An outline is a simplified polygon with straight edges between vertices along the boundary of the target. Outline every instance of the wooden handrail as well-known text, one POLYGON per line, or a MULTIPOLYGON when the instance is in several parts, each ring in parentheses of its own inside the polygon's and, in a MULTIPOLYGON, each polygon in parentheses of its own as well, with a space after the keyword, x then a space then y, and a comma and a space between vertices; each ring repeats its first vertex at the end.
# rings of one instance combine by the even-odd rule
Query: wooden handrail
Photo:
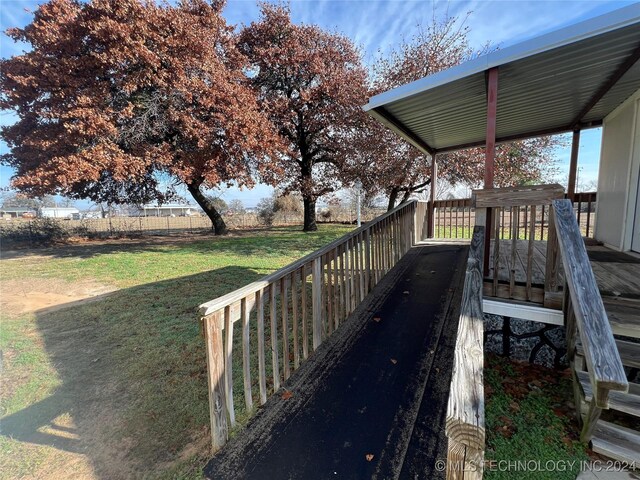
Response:
POLYGON ((333 250, 337 247, 346 243, 360 234, 365 232, 401 210, 415 205, 419 201, 415 200, 411 200, 398 206, 392 210, 385 213, 377 217, 371 221, 337 239, 323 247, 258 280, 244 286, 227 294, 210 301, 204 303, 199 306, 199 312, 201 316, 206 316, 227 306, 237 302, 248 295, 263 289, 273 282, 278 280, 293 272, 301 266, 314 260, 333 250))
POLYGON ((601 408, 608 408, 608 394, 609 390, 627 391, 628 383, 603 303, 581 234, 579 226, 574 215, 572 203, 569 199, 553 200, 553 207, 555 214, 555 229, 565 273, 565 280, 568 287, 576 327, 581 339, 592 387, 595 404, 601 408))
POLYGON ((241 384, 247 413, 254 408, 254 396, 262 405, 266 402, 269 394, 276 391, 325 339, 332 335, 357 307, 388 271, 394 267, 413 245, 422 239, 427 211, 426 203, 414 201, 403 204, 310 254, 259 280, 200 306, 201 317, 206 346, 211 428, 213 450, 219 450, 226 442, 230 431, 236 423, 234 392, 241 384), (242 320, 241 327, 235 330, 243 335, 234 337, 234 322, 242 320), (272 377, 273 392, 267 390, 267 375, 272 377), (252 376, 256 376, 259 393, 253 391, 252 376), (242 361, 242 369, 234 367, 234 363, 242 361), (242 375, 242 382, 234 381, 234 376, 242 375), (266 369, 270 357, 271 373, 266 369), (252 370, 252 364, 257 366, 257 373, 252 370))
POLYGON ((552 200, 564 197, 564 188, 558 184, 551 184, 547 185, 523 186, 515 187, 473 190, 472 195, 474 206, 478 208, 505 207, 513 207, 525 205, 536 205, 549 204, 552 200))
POLYGON ((448 449, 447 478, 482 478, 482 465, 485 443, 484 391, 483 382, 483 309, 482 305, 483 285, 484 226, 477 225, 474 229, 467 264, 455 352, 450 392, 449 396, 445 429, 449 442, 448 449))

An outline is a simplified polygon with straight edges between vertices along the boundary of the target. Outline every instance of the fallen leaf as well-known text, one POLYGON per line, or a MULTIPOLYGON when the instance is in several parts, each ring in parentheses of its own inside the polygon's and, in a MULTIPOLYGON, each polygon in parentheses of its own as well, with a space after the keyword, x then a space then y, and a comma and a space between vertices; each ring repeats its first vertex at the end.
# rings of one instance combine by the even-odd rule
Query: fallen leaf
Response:
POLYGON ((281 396, 281 398, 284 400, 286 400, 290 399, 293 395, 293 393, 291 391, 285 390, 281 396))
POLYGON ((379 322, 381 321, 381 317, 375 316, 377 317, 373 317, 373 319, 375 322, 379 322))
POLYGON ((365 457, 368 462, 370 462, 374 459, 374 455, 372 454, 366 454, 365 457))
POLYGON ((392 358, 390 360, 394 365, 397 364, 397 360, 392 358))

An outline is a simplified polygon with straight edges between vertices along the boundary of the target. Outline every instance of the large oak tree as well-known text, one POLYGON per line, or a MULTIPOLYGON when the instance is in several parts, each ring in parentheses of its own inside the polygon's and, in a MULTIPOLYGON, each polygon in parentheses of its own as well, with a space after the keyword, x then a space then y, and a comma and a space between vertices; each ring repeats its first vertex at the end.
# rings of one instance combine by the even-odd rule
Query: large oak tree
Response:
MULTIPOLYGON (((370 118, 364 121, 357 139, 357 154, 351 160, 352 175, 360 177, 367 192, 385 194, 389 199, 387 208, 392 209, 398 200, 406 201, 410 195, 426 188, 431 182, 431 160, 380 123, 370 118)), ((470 47, 464 18, 448 17, 441 20, 435 19, 427 26, 420 26, 417 34, 401 44, 397 50, 382 58, 374 65, 372 83, 372 95, 389 90, 459 64, 487 51, 488 45, 476 51, 470 47)), ((495 186, 504 186, 520 184, 540 180, 553 162, 553 152, 558 143, 557 139, 546 137, 499 145, 496 149, 495 186)), ((437 156, 439 178, 451 184, 479 185, 484 175, 484 151, 481 147, 437 156)))
POLYGON ((304 208, 304 231, 317 230, 315 206, 317 199, 339 188, 343 175, 343 164, 348 152, 354 147, 351 137, 361 120, 361 107, 366 101, 366 71, 362 65, 359 53, 350 40, 342 35, 327 32, 314 25, 297 25, 292 23, 287 6, 262 4, 260 21, 252 23, 241 31, 239 47, 250 59, 252 67, 250 77, 260 102, 288 146, 287 152, 279 158, 282 174, 279 178, 279 188, 285 192, 298 191, 302 196, 304 208))
POLYGON ((16 111, 19 121, 0 132, 11 149, 0 161, 16 169, 13 186, 32 195, 55 193, 98 201, 135 202, 166 199, 159 183, 168 176, 184 184, 212 221, 215 233, 225 233, 224 220, 202 191, 222 183, 253 184, 257 174, 273 175, 279 166, 270 163, 279 140, 266 116, 259 110, 254 93, 246 82, 247 59, 237 50, 233 32, 221 15, 223 1, 181 0, 175 6, 140 0, 50 0, 35 11, 33 21, 27 27, 7 30, 8 36, 31 45, 29 51, 0 62, 1 108, 16 111))

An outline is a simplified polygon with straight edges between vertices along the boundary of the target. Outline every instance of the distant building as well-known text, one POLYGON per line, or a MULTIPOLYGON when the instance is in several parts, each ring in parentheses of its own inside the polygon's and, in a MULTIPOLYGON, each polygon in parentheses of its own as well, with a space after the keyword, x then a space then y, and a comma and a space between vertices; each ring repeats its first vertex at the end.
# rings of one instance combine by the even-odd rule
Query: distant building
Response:
POLYGON ((198 208, 191 205, 166 204, 168 205, 156 206, 146 205, 138 209, 136 214, 139 216, 152 217, 190 216, 197 216, 201 214, 198 208))
POLYGON ((43 207, 39 209, 39 216, 43 218, 51 218, 74 219, 80 219, 80 213, 78 209, 73 207, 43 207))
POLYGON ((26 207, 2 207, 0 210, 0 216, 3 218, 13 218, 30 217, 35 216, 36 211, 32 208, 26 207))

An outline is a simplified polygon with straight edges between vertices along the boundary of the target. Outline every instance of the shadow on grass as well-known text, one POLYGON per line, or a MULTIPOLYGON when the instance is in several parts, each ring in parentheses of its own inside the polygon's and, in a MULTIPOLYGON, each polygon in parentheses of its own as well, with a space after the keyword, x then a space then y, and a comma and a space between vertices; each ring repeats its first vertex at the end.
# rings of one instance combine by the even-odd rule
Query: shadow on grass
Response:
POLYGON ((24 409, 3 418, 1 434, 19 441, 51 446, 58 449, 87 455, 98 477, 107 479, 139 477, 147 474, 154 477, 195 455, 208 453, 208 404, 204 342, 200 334, 196 306, 261 277, 255 270, 238 267, 226 267, 200 274, 138 286, 108 294, 89 302, 84 301, 71 303, 62 308, 37 311, 36 321, 47 354, 62 383, 52 395, 24 409))

